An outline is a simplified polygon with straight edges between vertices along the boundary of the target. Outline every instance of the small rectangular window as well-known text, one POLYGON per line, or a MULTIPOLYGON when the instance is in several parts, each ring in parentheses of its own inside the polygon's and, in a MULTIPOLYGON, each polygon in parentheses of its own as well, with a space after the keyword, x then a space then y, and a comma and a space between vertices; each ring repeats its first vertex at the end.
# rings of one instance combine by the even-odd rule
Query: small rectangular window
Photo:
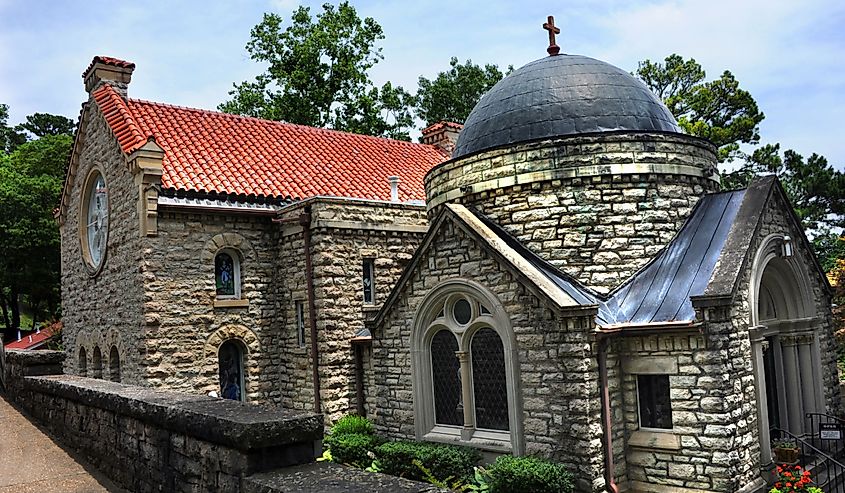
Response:
POLYGON ((295 304, 296 319, 297 335, 297 342, 299 347, 305 347, 305 310, 303 301, 296 301, 295 304))
POLYGON ((371 304, 375 302, 374 272, 374 259, 363 259, 363 299, 364 303, 371 304))
POLYGON ((667 429, 672 429, 672 414, 669 379, 669 375, 638 375, 637 380, 640 428, 667 429))

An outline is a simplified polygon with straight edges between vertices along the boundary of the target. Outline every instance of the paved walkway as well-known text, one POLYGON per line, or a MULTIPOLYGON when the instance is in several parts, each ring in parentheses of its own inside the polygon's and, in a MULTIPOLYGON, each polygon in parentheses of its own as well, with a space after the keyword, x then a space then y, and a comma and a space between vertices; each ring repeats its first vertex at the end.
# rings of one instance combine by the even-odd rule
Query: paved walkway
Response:
POLYGON ((0 493, 78 493, 123 492, 89 465, 81 461, 75 453, 70 453, 58 445, 16 409, 10 405, 4 396, 0 395, 0 493))

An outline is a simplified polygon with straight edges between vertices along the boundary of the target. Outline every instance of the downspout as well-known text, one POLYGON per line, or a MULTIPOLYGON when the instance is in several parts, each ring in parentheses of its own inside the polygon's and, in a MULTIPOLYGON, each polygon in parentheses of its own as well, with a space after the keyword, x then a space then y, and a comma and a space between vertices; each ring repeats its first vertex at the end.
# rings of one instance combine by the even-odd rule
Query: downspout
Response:
POLYGON ((311 249, 311 232, 310 227, 312 218, 310 205, 306 205, 303 212, 299 217, 299 223, 303 230, 303 236, 306 270, 305 274, 306 278, 311 345, 312 363, 312 377, 314 392, 314 412, 318 414, 322 413, 320 390, 319 367, 319 359, 317 335, 316 312, 314 289, 312 256, 311 249))
POLYGON ((607 491, 614 493, 619 493, 619 487, 615 482, 614 463, 612 441, 612 424, 610 404, 607 364, 608 337, 604 334, 598 334, 598 362, 601 392, 601 403, 602 419, 604 431, 604 440, 605 478, 607 491))
POLYGON ((356 410, 358 415, 364 417, 366 416, 364 389, 364 374, 363 361, 364 343, 353 343, 355 358, 355 365, 356 381, 355 385, 356 395, 356 410))

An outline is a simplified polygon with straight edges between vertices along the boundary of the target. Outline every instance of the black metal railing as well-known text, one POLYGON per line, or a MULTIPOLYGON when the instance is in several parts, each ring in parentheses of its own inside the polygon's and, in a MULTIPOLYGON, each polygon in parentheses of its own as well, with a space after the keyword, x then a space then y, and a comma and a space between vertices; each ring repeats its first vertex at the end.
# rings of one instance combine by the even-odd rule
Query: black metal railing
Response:
POLYGON ((774 428, 770 431, 773 442, 790 442, 796 445, 798 449, 797 462, 778 462, 777 451, 773 450, 775 456, 775 462, 786 467, 797 465, 803 469, 810 472, 813 483, 827 493, 845 493, 845 465, 832 454, 823 450, 812 443, 815 439, 808 434, 802 437, 778 428, 774 428))
POLYGON ((5 391, 6 387, 5 374, 5 350, 4 345, 3 334, 0 334, 0 391, 5 391))
POLYGON ((817 448, 823 451, 841 462, 845 462, 845 419, 833 415, 822 413, 805 413, 805 434, 801 437, 810 442, 817 448))

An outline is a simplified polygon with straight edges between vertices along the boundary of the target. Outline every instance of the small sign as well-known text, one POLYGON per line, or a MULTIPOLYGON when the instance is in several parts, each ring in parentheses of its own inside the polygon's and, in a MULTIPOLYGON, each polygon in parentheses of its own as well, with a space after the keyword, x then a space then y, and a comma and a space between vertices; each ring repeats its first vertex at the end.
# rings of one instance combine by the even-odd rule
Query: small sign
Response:
POLYGON ((842 431, 837 423, 819 423, 819 435, 821 439, 828 440, 842 440, 842 431))

